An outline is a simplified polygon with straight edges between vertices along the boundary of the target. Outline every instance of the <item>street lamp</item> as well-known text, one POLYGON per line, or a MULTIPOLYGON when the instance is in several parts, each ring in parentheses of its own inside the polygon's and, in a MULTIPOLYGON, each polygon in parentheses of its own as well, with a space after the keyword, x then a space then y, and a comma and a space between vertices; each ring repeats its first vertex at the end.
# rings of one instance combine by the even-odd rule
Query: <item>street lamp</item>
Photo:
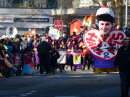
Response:
POLYGON ((124 3, 126 3, 125 16, 125 26, 128 24, 127 19, 128 19, 127 14, 128 16, 128 0, 126 0, 126 2, 124 3))
POLYGON ((61 21, 62 19, 62 0, 61 1, 61 21))

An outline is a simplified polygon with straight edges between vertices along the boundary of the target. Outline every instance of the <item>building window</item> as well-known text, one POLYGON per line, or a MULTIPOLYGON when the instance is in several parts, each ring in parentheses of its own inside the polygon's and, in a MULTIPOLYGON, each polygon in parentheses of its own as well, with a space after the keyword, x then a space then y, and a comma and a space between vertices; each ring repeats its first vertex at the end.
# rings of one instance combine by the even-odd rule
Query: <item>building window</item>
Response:
POLYGON ((23 0, 13 0, 12 3, 12 7, 19 7, 23 5, 22 2, 23 4, 23 0))
POLYGON ((0 0, 0 7, 5 7, 5 1, 4 0, 0 0))
POLYGON ((48 0, 47 4, 47 8, 57 8, 57 0, 48 0))

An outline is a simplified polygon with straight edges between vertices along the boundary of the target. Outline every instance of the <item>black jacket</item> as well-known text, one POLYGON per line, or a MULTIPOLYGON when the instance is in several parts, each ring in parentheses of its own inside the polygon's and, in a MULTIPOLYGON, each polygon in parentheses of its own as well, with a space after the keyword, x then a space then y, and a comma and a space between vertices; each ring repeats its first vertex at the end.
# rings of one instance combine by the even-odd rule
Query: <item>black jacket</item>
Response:
POLYGON ((130 49, 128 46, 127 50, 124 50, 123 45, 118 51, 117 55, 114 62, 114 65, 119 67, 119 71, 130 71, 130 61, 127 59, 130 58, 130 49))
POLYGON ((46 41, 42 41, 37 47, 38 55, 39 56, 45 57, 43 56, 49 57, 50 54, 49 53, 52 49, 51 45, 47 42, 46 41))

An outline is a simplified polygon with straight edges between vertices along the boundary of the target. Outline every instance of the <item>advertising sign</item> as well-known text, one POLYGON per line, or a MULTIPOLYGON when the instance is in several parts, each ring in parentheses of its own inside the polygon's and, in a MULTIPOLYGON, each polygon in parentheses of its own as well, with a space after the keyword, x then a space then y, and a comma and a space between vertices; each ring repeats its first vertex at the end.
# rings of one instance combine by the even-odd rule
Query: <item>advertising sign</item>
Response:
POLYGON ((15 17, 14 22, 49 22, 49 18, 16 18, 15 17))
POLYGON ((0 17, 0 23, 14 23, 14 17, 0 17))
POLYGON ((57 21, 54 21, 54 28, 59 30, 61 34, 63 30, 63 21, 59 20, 55 20, 57 21))

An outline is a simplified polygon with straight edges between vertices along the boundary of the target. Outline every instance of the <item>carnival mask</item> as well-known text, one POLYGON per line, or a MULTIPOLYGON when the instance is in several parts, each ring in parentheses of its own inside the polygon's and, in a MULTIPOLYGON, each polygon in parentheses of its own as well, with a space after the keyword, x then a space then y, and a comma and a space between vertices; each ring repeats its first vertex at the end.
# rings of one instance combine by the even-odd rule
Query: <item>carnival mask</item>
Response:
POLYGON ((109 21, 99 21, 99 29, 102 35, 103 34, 107 34, 111 31, 112 25, 109 21))

